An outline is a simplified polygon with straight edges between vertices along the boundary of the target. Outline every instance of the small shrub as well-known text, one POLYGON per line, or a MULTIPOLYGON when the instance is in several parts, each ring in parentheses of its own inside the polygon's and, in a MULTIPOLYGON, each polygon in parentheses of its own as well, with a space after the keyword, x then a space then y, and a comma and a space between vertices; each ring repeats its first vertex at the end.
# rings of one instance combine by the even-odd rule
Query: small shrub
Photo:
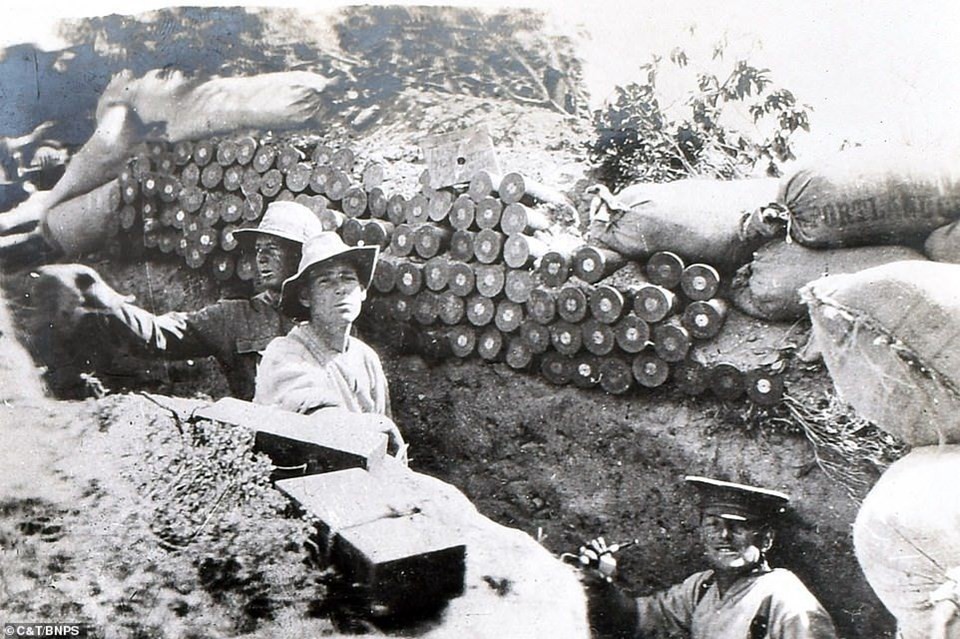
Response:
POLYGON ((672 71, 682 77, 694 67, 685 50, 678 47, 667 58, 656 56, 640 67, 642 79, 616 88, 615 98, 592 115, 597 137, 587 146, 597 177, 615 191, 633 182, 664 182, 686 177, 737 178, 753 173, 758 165, 769 175, 779 175, 778 163, 794 158, 791 141, 797 130, 809 131, 809 106, 798 103, 793 93, 774 84, 767 69, 759 68, 742 59, 736 60, 732 67, 723 68, 726 42, 715 45, 710 66, 698 67, 694 74, 696 86, 681 100, 666 104, 660 81, 663 74, 672 71), (745 111, 753 121, 737 123, 733 115, 745 111))

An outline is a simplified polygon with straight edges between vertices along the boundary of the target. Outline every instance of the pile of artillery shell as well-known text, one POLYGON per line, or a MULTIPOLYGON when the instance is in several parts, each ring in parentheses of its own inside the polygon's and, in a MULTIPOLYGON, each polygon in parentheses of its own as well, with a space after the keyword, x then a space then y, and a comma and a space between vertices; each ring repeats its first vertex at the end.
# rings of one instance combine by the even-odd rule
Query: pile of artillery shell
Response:
MULTIPOLYGON (((780 376, 759 370, 744 373, 729 363, 706 367, 688 357, 695 342, 715 338, 723 328, 729 305, 720 297, 721 279, 716 269, 706 264, 685 264, 679 256, 664 251, 640 265, 607 248, 571 242, 555 232, 545 203, 527 194, 523 176, 510 172, 498 180, 481 171, 465 188, 434 190, 425 187, 411 197, 390 196, 387 217, 394 227, 390 244, 384 252, 374 280, 374 314, 415 328, 414 347, 436 359, 473 357, 504 362, 513 369, 538 371, 552 383, 603 388, 607 393, 622 394, 637 388, 655 388, 671 383, 692 396, 709 392, 726 401, 748 396, 760 405, 775 405, 783 395, 780 376)), ((369 221, 356 219, 357 229, 343 234, 346 241, 356 243, 366 225, 380 223, 373 215, 369 221)))
POLYGON ((587 245, 560 231, 551 221, 551 208, 563 196, 514 172, 495 177, 482 171, 460 188, 431 189, 426 171, 418 193, 385 193, 384 166, 374 163, 361 164, 348 147, 334 148, 324 143, 245 138, 152 145, 132 159, 120 177, 122 238, 142 229, 142 246, 180 256, 191 269, 207 268, 218 281, 252 279, 256 270, 251 251, 243 251, 232 232, 257 224, 268 202, 294 199, 314 211, 326 230, 336 230, 349 245, 379 245, 383 251, 373 282, 370 313, 413 330, 415 346, 435 358, 452 357, 503 361, 513 369, 538 371, 551 383, 600 388, 614 395, 672 384, 691 396, 711 392, 724 401, 746 396, 762 406, 778 403, 784 390, 780 377, 760 370, 745 373, 730 365, 703 366, 687 357, 695 341, 713 339, 723 328, 728 309, 717 270, 706 264, 687 264, 670 252, 655 253, 644 264, 630 261, 606 247, 587 245))
MULTIPOLYGON (((243 251, 233 234, 237 229, 256 226, 267 204, 274 201, 293 200, 305 205, 317 215, 326 230, 340 230, 348 218, 362 214, 384 197, 380 188, 384 169, 373 163, 355 175, 356 158, 349 148, 332 149, 321 143, 244 137, 172 144, 152 143, 130 161, 121 174, 120 243, 141 242, 144 247, 179 256, 190 269, 207 269, 219 281, 252 279, 256 271, 251 251, 243 251)), ((378 237, 379 242, 385 245, 388 238, 378 237)))

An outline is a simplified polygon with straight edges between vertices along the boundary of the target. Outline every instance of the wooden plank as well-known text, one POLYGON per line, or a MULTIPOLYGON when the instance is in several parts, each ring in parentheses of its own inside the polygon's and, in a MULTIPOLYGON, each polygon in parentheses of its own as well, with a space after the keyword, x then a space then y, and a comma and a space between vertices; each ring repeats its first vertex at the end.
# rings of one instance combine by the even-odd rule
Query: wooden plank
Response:
POLYGON ((387 436, 382 432, 389 421, 386 417, 334 408, 322 409, 308 416, 232 398, 225 398, 195 411, 194 417, 213 420, 249 429, 256 433, 256 448, 268 454, 277 466, 287 467, 304 466, 303 475, 357 467, 373 470, 382 464, 386 454, 387 436))
POLYGON ((329 534, 355 526, 394 516, 398 513, 412 513, 418 508, 418 495, 407 489, 403 483, 386 481, 362 468, 349 468, 316 475, 286 479, 276 482, 276 487, 303 509, 319 521, 320 543, 331 542, 329 534))
POLYGON ((435 189, 468 182, 478 171, 485 170, 499 175, 499 168, 492 139, 487 128, 483 125, 451 133, 426 137, 421 141, 420 146, 427 164, 430 178, 430 186, 435 189))

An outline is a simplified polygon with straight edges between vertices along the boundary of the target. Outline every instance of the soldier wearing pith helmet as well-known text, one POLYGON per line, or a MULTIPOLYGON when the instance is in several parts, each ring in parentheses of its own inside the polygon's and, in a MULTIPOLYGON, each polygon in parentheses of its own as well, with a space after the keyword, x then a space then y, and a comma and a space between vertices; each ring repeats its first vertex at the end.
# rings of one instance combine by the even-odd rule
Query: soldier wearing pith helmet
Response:
POLYGON ((685 636, 691 639, 835 639, 836 632, 828 613, 798 578, 789 570, 770 567, 766 556, 774 544, 776 528, 789 502, 788 495, 774 490, 699 476, 687 476, 684 481, 695 491, 700 507, 699 536, 709 568, 692 575, 679 584, 645 597, 631 598, 615 588, 608 578, 587 580, 592 625, 605 636, 634 637, 685 636))

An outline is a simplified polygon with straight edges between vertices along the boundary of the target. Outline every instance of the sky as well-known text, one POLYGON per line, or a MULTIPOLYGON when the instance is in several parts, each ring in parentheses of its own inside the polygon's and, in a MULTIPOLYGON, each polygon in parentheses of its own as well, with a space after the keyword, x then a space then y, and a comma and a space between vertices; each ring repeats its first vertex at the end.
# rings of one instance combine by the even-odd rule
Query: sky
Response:
MULTIPOLYGON (((890 142, 934 149, 960 149, 960 127, 956 122, 960 95, 960 1, 821 0, 748 2, 736 0, 718 2, 619 0, 584 2, 507 1, 498 2, 424 1, 414 3, 496 6, 532 6, 548 10, 562 30, 583 35, 580 51, 586 62, 585 77, 595 108, 613 93, 613 87, 639 78, 638 67, 656 53, 667 53, 679 43, 694 60, 708 61, 710 48, 719 38, 727 38, 729 58, 743 52, 754 65, 769 68, 775 83, 794 92, 800 101, 813 107, 811 133, 797 140, 798 154, 830 153, 845 140, 864 143, 890 142)), ((22 3, 9 0, 0 9, 0 44, 34 41, 45 48, 59 48, 54 27, 57 18, 114 13, 132 13, 172 4, 168 2, 96 0, 88 1, 36 0, 22 3)), ((298 2, 211 2, 199 0, 189 5, 244 4, 291 6, 298 2)), ((301 6, 330 9, 336 3, 315 0, 301 6)))

